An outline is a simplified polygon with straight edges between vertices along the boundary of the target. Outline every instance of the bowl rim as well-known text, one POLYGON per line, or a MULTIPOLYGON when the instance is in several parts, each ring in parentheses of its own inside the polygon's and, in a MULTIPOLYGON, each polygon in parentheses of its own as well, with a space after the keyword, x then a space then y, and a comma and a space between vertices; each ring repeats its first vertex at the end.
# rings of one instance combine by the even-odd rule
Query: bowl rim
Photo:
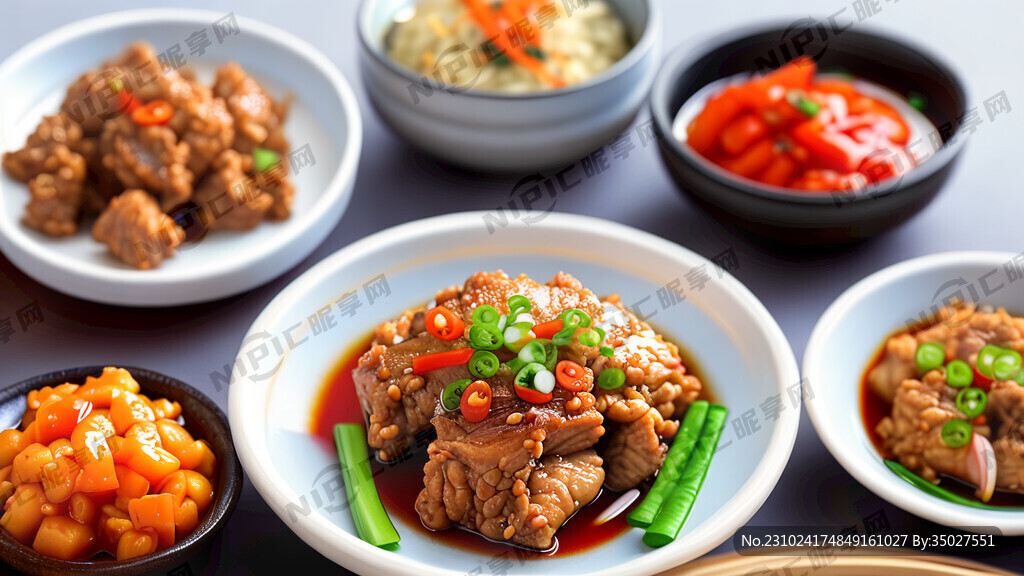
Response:
MULTIPOLYGON (((117 576, 160 568, 172 568, 183 561, 180 555, 188 555, 188 550, 202 547, 222 529, 230 518, 240 498, 243 484, 243 470, 237 457, 228 420, 225 414, 215 402, 199 390, 176 378, 145 368, 117 365, 132 374, 143 390, 148 386, 145 382, 155 381, 178 390, 197 401, 202 411, 206 411, 221 428, 217 433, 226 435, 227 454, 218 454, 218 463, 225 477, 230 479, 231 488, 217 493, 206 516, 192 532, 169 548, 138 558, 124 561, 108 560, 67 561, 46 557, 9 536, 5 530, 0 529, 0 556, 7 560, 10 553, 35 562, 44 562, 69 573, 108 574, 117 576)), ((0 388, 0 404, 25 396, 29 391, 57 381, 71 381, 99 375, 108 364, 67 368, 31 377, 0 388)))
MULTIPOLYGON (((786 30, 788 25, 784 20, 776 19, 770 21, 746 26, 719 34, 694 46, 682 46, 674 50, 665 60, 652 87, 650 101, 651 114, 656 124, 662 149, 715 183, 730 189, 766 200, 795 205, 817 205, 834 207, 836 201, 831 194, 814 194, 764 184, 734 176, 716 166, 674 137, 675 118, 679 111, 670 109, 668 100, 676 78, 685 70, 729 44, 766 33, 786 30)), ((963 134, 964 127, 961 123, 954 130, 947 141, 928 160, 912 169, 902 178, 888 179, 859 191, 851 198, 843 198, 844 205, 851 205, 888 196, 926 180, 939 172, 955 158, 967 141, 963 134)), ((963 97, 964 102, 969 104, 970 93, 962 78, 951 65, 929 49, 914 41, 863 24, 854 29, 844 30, 843 34, 849 37, 857 36, 919 55, 951 79, 954 92, 963 97)), ((878 85, 891 91, 888 86, 878 85)))
MULTIPOLYGON (((429 86, 434 90, 458 97, 478 98, 484 100, 509 101, 530 101, 565 96, 609 82, 637 66, 657 45, 659 39, 661 11, 658 2, 650 0, 640 0, 646 7, 647 15, 641 36, 631 47, 625 56, 606 69, 586 80, 563 88, 547 89, 525 93, 507 93, 490 90, 463 89, 446 83, 429 86)), ((423 85, 427 78, 416 74, 393 61, 377 48, 368 29, 369 7, 380 0, 361 0, 357 15, 356 27, 363 52, 392 73, 411 83, 423 85)), ((612 5, 610 0, 604 0, 612 5)))
MULTIPOLYGON (((747 481, 725 507, 716 513, 717 522, 708 530, 698 534, 688 550, 674 550, 674 544, 652 550, 626 564, 593 572, 589 576, 615 576, 627 568, 633 573, 654 574, 705 554, 726 540, 759 510, 773 490, 788 463, 796 438, 800 418, 800 409, 781 413, 765 453, 747 481)), ((448 214, 405 223, 369 236, 330 255, 283 289, 258 316, 243 341, 275 329, 275 322, 303 296, 308 286, 318 285, 354 260, 365 257, 384 247, 406 243, 425 236, 455 231, 480 229, 485 211, 448 214)), ((417 560, 382 551, 327 521, 322 515, 312 514, 299 523, 286 523, 298 536, 323 555, 340 565, 344 558, 351 570, 373 570, 380 574, 401 575, 422 573, 424 569, 440 576, 462 576, 460 572, 428 565, 417 560)), ((262 419, 258 424, 247 408, 253 397, 251 389, 244 400, 240 390, 250 383, 234 371, 229 391, 229 418, 235 430, 236 450, 252 484, 275 513, 285 519, 287 502, 295 502, 298 496, 280 476, 253 435, 261 433, 262 419)), ((666 239, 625 225, 597 218, 556 212, 547 214, 538 222, 527 224, 522 220, 509 221, 509 227, 533 230, 544 229, 567 232, 598 233, 621 242, 628 242, 676 259, 710 263, 706 258, 666 239)), ((730 274, 723 274, 724 287, 764 331, 776 368, 775 377, 780 393, 799 380, 799 373, 790 344, 776 321, 752 292, 730 274)), ((544 573, 539 565, 534 573, 544 573)))
MULTIPOLYGON (((318 200, 306 214, 294 215, 298 223, 283 229, 252 250, 245 250, 202 275, 192 271, 171 284, 178 285, 209 283, 226 276, 241 274, 291 246, 309 231, 317 226, 333 205, 341 204, 344 211, 353 193, 350 184, 354 182, 361 154, 363 124, 359 105, 353 89, 334 64, 318 49, 306 41, 280 28, 242 16, 235 15, 239 28, 263 41, 310 63, 330 84, 344 112, 348 133, 339 147, 340 158, 337 169, 318 200)), ((109 30, 156 23, 208 24, 226 15, 220 12, 196 9, 147 8, 111 12, 71 22, 33 39, 0 63, 0 84, 10 74, 46 54, 68 43, 109 30)), ((147 273, 152 271, 124 269, 87 263, 54 250, 28 235, 22 226, 15 226, 9 231, 0 230, 0 247, 22 271, 34 277, 34 269, 40 265, 70 277, 104 285, 133 286, 140 289, 169 283, 169 279, 147 273), (33 266, 21 266, 19 262, 34 262, 33 266)), ((228 296, 219 291, 217 296, 185 296, 172 304, 187 304, 228 296)), ((125 302, 105 300, 99 295, 89 296, 74 294, 79 297, 117 305, 125 302)), ((161 301, 153 303, 133 302, 132 305, 150 306, 167 304, 161 301)), ((17 144, 0 141, 0 145, 17 144)))
MULTIPOLYGON (((986 528, 996 528, 1004 535, 1024 535, 1024 513, 1011 511, 992 511, 972 508, 943 501, 920 490, 893 474, 877 475, 864 466, 857 452, 843 449, 853 433, 857 440, 868 439, 862 425, 853 431, 843 427, 829 415, 820 396, 829 394, 831 387, 820 384, 825 380, 820 376, 826 373, 819 361, 828 345, 827 338, 841 327, 841 320, 867 296, 886 290, 894 290, 898 282, 917 275, 946 269, 954 271, 963 266, 991 266, 1001 270, 1002 265, 1017 255, 1010 252, 986 251, 958 251, 932 254, 903 261, 874 272, 844 291, 825 311, 812 330, 803 357, 802 376, 810 382, 819 382, 815 387, 815 397, 805 403, 808 415, 821 441, 832 455, 847 472, 868 489, 893 505, 923 518, 940 524, 981 532, 986 528)), ((880 345, 890 334, 877 334, 877 341, 880 345)), ((880 463, 882 457, 874 454, 880 463)))

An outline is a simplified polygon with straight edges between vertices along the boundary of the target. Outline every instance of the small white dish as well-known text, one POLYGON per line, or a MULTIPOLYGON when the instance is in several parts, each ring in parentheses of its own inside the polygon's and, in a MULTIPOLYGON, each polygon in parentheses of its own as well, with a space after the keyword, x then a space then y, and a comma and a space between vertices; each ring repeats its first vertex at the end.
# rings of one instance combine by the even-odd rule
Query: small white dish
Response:
POLYGON ((360 68, 369 101, 392 130, 418 148, 441 160, 473 169, 520 173, 567 166, 611 141, 626 130, 645 101, 658 69, 661 30, 658 3, 650 0, 607 0, 624 22, 634 45, 624 58, 590 80, 564 88, 521 94, 507 94, 464 87, 447 87, 421 77, 393 62, 384 52, 385 35, 397 15, 418 0, 363 0, 358 17, 358 33, 361 41, 360 68))
POLYGON ((510 562, 509 575, 652 575, 701 556, 722 543, 751 518, 771 492, 789 459, 800 420, 800 384, 795 359, 781 329, 763 306, 739 281, 698 255, 661 238, 605 220, 553 213, 495 225, 494 213, 470 212, 416 221, 372 235, 335 253, 294 281, 259 315, 241 346, 231 377, 229 417, 239 457, 254 486, 287 526, 321 554, 352 571, 363 574, 460 576, 486 567, 493 558, 445 541, 445 533, 428 535, 391 513, 402 539, 398 552, 383 551, 359 540, 346 507, 336 457, 311 435, 311 418, 319 390, 345 352, 361 341, 381 322, 430 300, 437 289, 461 282, 476 271, 499 269, 545 281, 562 269, 599 294, 618 292, 626 303, 635 303, 667 337, 681 344, 696 361, 716 400, 730 409, 730 420, 689 520, 676 542, 656 550, 642 544, 642 531, 633 529, 602 545, 577 555, 510 562), (762 417, 760 406, 774 398, 781 400, 776 420, 762 417), (677 284, 686 299, 666 306, 660 297, 677 284), (701 290, 688 286, 687 273, 711 276, 701 290))
POLYGON ((1020 265, 1013 253, 981 252, 955 252, 936 254, 903 262, 877 272, 852 286, 828 308, 812 332, 803 360, 803 375, 810 391, 805 398, 806 409, 823 443, 844 468, 868 489, 897 507, 937 523, 977 532, 999 532, 1004 535, 1024 535, 1024 513, 1017 511, 991 511, 972 508, 940 500, 907 483, 889 470, 873 445, 862 422, 860 400, 861 377, 875 355, 888 337, 915 322, 926 320, 945 304, 957 299, 1000 307, 1019 314, 1024 306, 1024 281, 1013 275, 1020 265))
POLYGON ((357 101, 347 82, 325 56, 305 41, 267 24, 219 12, 175 9, 154 9, 112 13, 72 23, 29 43, 0 65, 0 85, 6 87, 0 96, 0 151, 19 149, 44 115, 56 113, 68 86, 83 72, 120 53, 129 43, 145 39, 160 52, 179 46, 186 65, 195 69, 202 81, 212 79, 215 68, 226 61, 236 60, 275 96, 295 95, 285 130, 294 151, 308 144, 315 163, 293 174, 296 192, 292 218, 279 223, 264 223, 253 232, 213 232, 197 243, 184 246, 156 270, 138 271, 123 264, 92 239, 88 226, 69 238, 52 239, 20 223, 29 196, 28 186, 0 174, 0 249, 20 270, 51 288, 79 298, 109 304, 135 306, 169 306, 207 301, 243 292, 270 281, 308 256, 335 227, 350 199, 361 149, 362 125, 357 101), (186 39, 203 29, 210 43, 202 55, 193 55, 186 39), (213 24, 226 17, 234 19, 236 34, 218 36, 213 24))

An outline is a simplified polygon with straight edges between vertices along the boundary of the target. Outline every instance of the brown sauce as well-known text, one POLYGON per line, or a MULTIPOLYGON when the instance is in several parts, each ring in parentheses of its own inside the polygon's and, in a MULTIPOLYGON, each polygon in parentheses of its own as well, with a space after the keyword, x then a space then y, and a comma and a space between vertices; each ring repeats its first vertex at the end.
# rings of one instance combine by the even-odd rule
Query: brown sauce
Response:
MULTIPOLYGON (((467 529, 455 528, 437 532, 423 526, 414 508, 414 503, 423 485, 423 466, 427 463, 426 442, 421 443, 400 462, 386 464, 370 458, 376 486, 385 509, 396 523, 400 533, 406 525, 421 534, 434 537, 450 546, 492 557, 519 559, 567 556, 584 552, 613 540, 630 529, 626 521, 627 513, 640 503, 649 485, 640 486, 641 494, 628 509, 613 519, 598 525, 595 520, 622 495, 604 489, 595 500, 580 510, 558 531, 553 548, 546 551, 538 551, 511 546, 504 542, 495 542, 467 529)), ((338 423, 365 423, 352 380, 352 372, 357 366, 360 356, 368 349, 372 338, 371 334, 343 354, 323 384, 311 418, 311 432, 323 448, 332 456, 336 455, 333 437, 333 426, 338 423)), ((688 373, 697 376, 703 384, 701 399, 714 402, 708 383, 699 373, 690 355, 680 347, 680 355, 688 373)))

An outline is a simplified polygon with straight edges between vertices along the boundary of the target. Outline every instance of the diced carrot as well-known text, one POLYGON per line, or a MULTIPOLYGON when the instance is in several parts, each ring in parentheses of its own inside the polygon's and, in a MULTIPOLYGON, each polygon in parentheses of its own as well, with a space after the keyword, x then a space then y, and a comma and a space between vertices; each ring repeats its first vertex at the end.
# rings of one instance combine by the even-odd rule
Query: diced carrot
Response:
POLYGON ((73 453, 74 451, 68 438, 58 438, 49 444, 48 448, 49 448, 54 458, 67 457, 73 457, 73 453))
POLYGON ((200 456, 200 460, 198 465, 194 467, 195 471, 212 481, 215 477, 217 469, 217 457, 208 443, 204 440, 198 440, 197 443, 201 445, 200 456))
POLYGON ((0 527, 4 528, 14 538, 23 544, 30 545, 37 531, 45 516, 42 510, 43 505, 47 503, 41 484, 35 483, 23 483, 17 487, 16 491, 7 501, 4 507, 5 512, 0 518, 0 527))
POLYGON ((159 538, 156 530, 149 528, 135 529, 137 528, 130 528, 120 535, 116 549, 116 560, 121 561, 131 559, 151 554, 157 551, 159 538))
POLYGON ((100 513, 100 508, 96 500, 86 493, 73 493, 68 502, 68 515, 80 523, 92 526, 96 524, 100 513))
POLYGON ((152 408, 157 419, 177 419, 181 414, 181 405, 176 401, 171 401, 165 398, 159 398, 161 399, 152 400, 151 403, 152 408))
POLYGON ((124 390, 117 390, 113 393, 110 409, 111 419, 117 434, 122 435, 132 426, 141 422, 150 422, 156 420, 153 410, 143 398, 131 392, 124 390))
POLYGON ((162 447, 178 459, 183 469, 194 469, 199 466, 204 457, 205 446, 194 440, 190 433, 177 423, 170 420, 161 420, 156 422, 156 426, 160 435, 162 447))
POLYGON ((130 469, 146 478, 152 485, 157 485, 169 474, 180 468, 180 461, 161 447, 152 446, 144 444, 130 456, 125 464, 130 469))
POLYGON ((181 537, 191 532, 198 525, 199 519, 198 507, 195 501, 190 498, 186 497, 181 503, 175 507, 174 516, 176 534, 181 537))
POLYGON ((53 461, 53 457, 48 447, 37 443, 33 443, 28 446, 17 455, 13 461, 12 480, 16 485, 23 483, 37 483, 41 482, 43 471, 43 467, 53 461))
POLYGON ((127 511, 130 501, 148 494, 151 484, 146 478, 123 465, 115 464, 115 472, 119 485, 115 505, 119 509, 127 511))
POLYGON ((90 401, 72 396, 54 401, 46 401, 39 408, 36 418, 36 441, 42 444, 48 444, 56 439, 69 437, 76 426, 92 412, 93 407, 90 401))
POLYGON ((102 492, 119 488, 112 454, 102 430, 85 430, 80 433, 81 424, 75 431, 72 438, 72 445, 75 450, 75 459, 81 469, 76 486, 76 490, 86 492, 102 492))
POLYGON ((735 119, 724 127, 719 140, 722 150, 733 157, 745 151, 756 142, 765 137, 768 132, 768 126, 759 116, 753 113, 747 113, 735 119))
POLYGON ((51 516, 43 520, 33 541, 33 548, 38 552, 46 556, 66 561, 86 559, 89 555, 96 538, 95 532, 92 527, 78 522, 71 518, 64 516, 51 516))
POLYGON ((723 162, 722 166, 734 173, 745 177, 752 178, 756 176, 768 167, 771 163, 775 155, 773 142, 766 138, 756 143, 740 156, 723 162))
POLYGON ((8 466, 13 462, 15 457, 31 442, 24 442, 23 433, 15 429, 0 430, 0 468, 4 468, 8 466))
POLYGON ((84 445, 87 437, 92 437, 97 432, 105 438, 111 437, 115 435, 115 430, 113 425, 105 415, 96 413, 92 413, 75 426, 74 430, 71 434, 70 439, 72 445, 77 451, 79 447, 84 445))
POLYGON ((788 153, 776 154, 772 162, 760 175, 757 179, 765 184, 782 187, 787 186, 797 172, 798 168, 797 162, 790 157, 788 153))
POLYGON ((153 528, 158 536, 158 549, 164 549, 173 545, 175 541, 174 508, 174 498, 168 494, 160 494, 158 495, 149 495, 133 500, 129 503, 129 515, 135 529, 153 528))
POLYGON ((704 109, 690 124, 687 129, 687 143, 696 151, 705 156, 710 156, 715 152, 721 131, 745 110, 737 87, 727 87, 722 93, 710 99, 704 109))
POLYGON ((97 523, 98 533, 98 549, 106 551, 112 554, 116 554, 119 538, 126 531, 133 528, 130 517, 126 511, 122 511, 111 504, 100 507, 97 523))
POLYGON ((65 502, 71 497, 77 484, 78 477, 81 471, 73 457, 59 457, 43 466, 41 480, 47 499, 53 503, 65 502))
POLYGON ((158 492, 172 495, 176 504, 180 505, 186 497, 190 498, 195 501, 199 509, 199 513, 203 514, 212 503, 214 496, 214 489, 209 479, 194 471, 180 470, 169 475, 158 487, 158 492))

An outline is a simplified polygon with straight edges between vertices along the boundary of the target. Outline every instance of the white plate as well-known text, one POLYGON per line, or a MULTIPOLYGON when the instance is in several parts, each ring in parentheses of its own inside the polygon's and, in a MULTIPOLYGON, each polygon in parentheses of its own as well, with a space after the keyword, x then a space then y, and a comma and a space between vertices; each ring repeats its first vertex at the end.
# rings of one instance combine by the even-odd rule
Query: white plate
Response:
POLYGON ((1018 266, 1012 253, 965 252, 937 254, 900 263, 869 276, 846 291, 825 312, 813 331, 804 355, 803 374, 811 392, 805 403, 809 415, 824 444, 844 468, 871 491, 902 509, 937 523, 978 532, 1000 532, 1007 535, 1024 535, 1024 513, 979 510, 940 500, 910 485, 889 470, 873 445, 862 422, 860 407, 860 383, 862 374, 886 339, 896 331, 908 328, 912 321, 925 320, 944 304, 957 298, 1005 308, 1019 315, 1024 307, 1024 281, 1014 275, 1007 266, 1018 266))
POLYGON ((155 306, 184 304, 211 300, 249 290, 280 275, 310 254, 336 226, 351 196, 361 148, 362 128, 358 104, 350 87, 324 55, 303 40, 271 26, 236 16, 238 34, 218 37, 212 25, 226 13, 174 9, 119 12, 80 21, 53 31, 25 46, 0 66, 0 151, 18 150, 44 115, 56 113, 68 86, 83 72, 120 53, 132 41, 147 40, 161 53, 178 45, 185 60, 207 82, 219 64, 236 60, 277 98, 293 92, 295 97, 285 130, 294 151, 308 144, 316 163, 295 173, 296 194, 293 217, 281 223, 265 223, 251 232, 213 232, 198 243, 186 246, 155 270, 134 271, 109 254, 105 246, 92 240, 88 223, 72 238, 52 239, 20 224, 29 195, 27 186, 3 174, 0 178, 0 249, 20 270, 51 288, 87 300, 120 305, 155 306), (199 30, 205 30, 210 44, 202 55, 192 55, 186 39, 199 30))
MULTIPOLYGON (((579 574, 650 575, 701 556, 727 539, 757 511, 773 488, 788 460, 798 427, 800 402, 798 370, 790 347, 774 319, 744 286, 703 258, 664 239, 608 221, 560 214, 544 215, 488 227, 492 214, 476 212, 450 215, 410 223, 373 235, 332 255, 293 282, 260 314, 242 345, 234 367, 229 396, 229 416, 240 460, 259 493, 292 530, 323 555, 357 573, 381 575, 461 575, 487 569, 492 557, 446 544, 444 533, 427 536, 420 528, 396 521, 402 540, 399 552, 384 552, 356 538, 350 514, 343 505, 336 459, 310 436, 311 414, 319 389, 341 356, 382 322, 413 306, 426 304, 438 289, 462 282, 475 271, 502 269, 513 275, 523 273, 545 282, 561 269, 574 275, 598 294, 620 293, 626 303, 641 303, 639 309, 668 337, 681 343, 697 360, 718 401, 730 408, 730 422, 689 521, 678 541, 659 550, 645 547, 640 530, 631 530, 602 546, 577 555, 512 563, 509 574, 579 574), (665 286, 680 280, 685 301, 662 306, 665 286), (776 397, 782 401, 778 419, 770 422, 760 414, 762 404, 776 397), (711 279, 699 290, 688 287, 687 273, 707 272, 711 279), (350 293, 362 304, 351 317, 341 315, 337 302, 353 303, 350 293), (311 326, 327 326, 319 318, 325 309, 337 326, 318 332, 311 326), (744 427, 742 415, 752 410, 761 430, 744 427)), ((588 528, 569 523, 564 530, 588 528)))

